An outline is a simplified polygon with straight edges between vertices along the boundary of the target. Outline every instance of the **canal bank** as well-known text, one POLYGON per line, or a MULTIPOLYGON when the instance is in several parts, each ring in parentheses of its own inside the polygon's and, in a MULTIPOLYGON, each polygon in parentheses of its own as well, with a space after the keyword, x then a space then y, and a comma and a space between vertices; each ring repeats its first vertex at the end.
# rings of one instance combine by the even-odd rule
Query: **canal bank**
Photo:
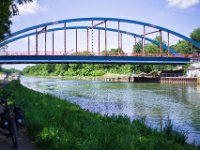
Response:
POLYGON ((80 108, 79 106, 47 94, 44 94, 25 88, 15 81, 8 85, 3 93, 12 93, 16 100, 17 105, 21 106, 25 112, 27 120, 28 130, 33 139, 40 149, 46 149, 47 147, 51 150, 62 149, 106 149, 121 150, 142 149, 146 150, 161 149, 175 149, 180 150, 189 149, 199 149, 199 148, 186 143, 186 139, 185 134, 174 131, 173 130, 170 124, 159 131, 150 128, 145 125, 143 121, 136 120, 132 121, 126 116, 112 116, 110 117, 106 115, 103 116, 98 113, 93 113, 80 108))
MULTIPOLYGON (((48 78, 55 78, 70 80, 89 80, 98 81, 115 82, 127 82, 144 83, 165 83, 188 84, 193 84, 200 85, 200 77, 182 77, 184 76, 176 77, 170 77, 148 76, 133 76, 118 74, 110 74, 108 75, 100 76, 100 77, 82 76, 72 76, 74 77, 66 76, 37 76, 35 77, 48 78)), ((33 76, 29 76, 27 77, 31 77, 33 76)))
POLYGON ((101 77, 103 78, 92 78, 92 80, 102 81, 119 82, 135 82, 140 83, 144 82, 157 83, 169 83, 186 84, 200 84, 200 78, 190 77, 119 77, 115 78, 109 77, 110 78, 105 78, 101 77))
POLYGON ((146 118, 146 123, 152 127, 160 129, 160 120, 163 119, 163 125, 166 124, 166 121, 169 115, 171 122, 174 126, 177 131, 187 131, 188 138, 188 142, 191 143, 194 141, 200 143, 199 119, 200 107, 200 97, 199 93, 200 91, 200 87, 193 84, 171 84, 149 83, 116 82, 95 81, 89 80, 69 80, 64 79, 31 77, 27 77, 21 76, 21 82, 24 86, 39 92, 46 93, 56 96, 71 102, 77 104, 82 108, 88 110, 92 112, 97 112, 103 115, 117 115, 124 114, 128 116, 132 119, 141 118, 146 118))

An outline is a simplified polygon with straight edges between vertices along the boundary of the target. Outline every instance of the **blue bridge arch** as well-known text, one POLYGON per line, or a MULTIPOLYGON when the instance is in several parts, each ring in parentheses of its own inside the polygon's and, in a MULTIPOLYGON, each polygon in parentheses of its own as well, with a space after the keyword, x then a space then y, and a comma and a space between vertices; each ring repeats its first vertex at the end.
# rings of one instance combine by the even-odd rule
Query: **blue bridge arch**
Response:
POLYGON ((133 32, 129 32, 127 31, 114 28, 100 27, 97 26, 99 25, 83 26, 66 26, 66 23, 71 23, 92 21, 101 21, 106 23, 107 22, 113 22, 124 23, 135 24, 140 25, 146 27, 150 27, 156 29, 160 31, 163 31, 176 36, 185 40, 189 42, 198 48, 200 48, 200 43, 189 38, 183 35, 176 32, 163 27, 139 21, 125 19, 115 18, 96 17, 92 17, 90 18, 79 18, 62 20, 45 23, 29 27, 18 31, 13 33, 5 38, 4 40, 0 42, 0 47, 2 47, 8 44, 18 40, 24 38, 35 35, 40 34, 39 32, 52 32, 61 30, 88 29, 92 29, 116 32, 129 35, 140 38, 140 39, 144 39, 159 46, 165 50, 167 50, 172 54, 175 56, 179 56, 179 53, 177 52, 173 49, 166 45, 162 44, 162 42, 159 42, 149 38, 144 35, 140 35, 133 32), (54 28, 53 25, 57 25, 58 24, 65 24, 65 26, 64 27, 54 28), (38 31, 34 31, 38 29, 39 29, 42 28, 46 30, 38 31))

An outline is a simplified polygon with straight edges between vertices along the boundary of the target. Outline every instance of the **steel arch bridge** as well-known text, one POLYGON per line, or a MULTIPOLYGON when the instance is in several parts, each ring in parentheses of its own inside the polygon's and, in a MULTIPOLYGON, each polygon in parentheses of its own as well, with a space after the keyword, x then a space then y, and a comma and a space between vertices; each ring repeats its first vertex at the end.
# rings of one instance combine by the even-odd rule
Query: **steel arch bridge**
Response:
POLYGON ((45 23, 26 28, 13 33, 0 42, 0 63, 119 63, 117 64, 126 63, 162 64, 185 64, 190 63, 190 57, 186 57, 180 54, 170 47, 170 39, 171 35, 178 37, 189 42, 196 47, 200 49, 200 43, 174 31, 155 25, 143 22, 125 19, 97 17, 91 18, 81 18, 69 19, 45 23), (133 44, 135 47, 138 39, 142 42, 142 49, 140 53, 132 52, 134 53, 129 54, 122 51, 122 35, 126 34, 133 38, 133 44), (108 52, 107 47, 107 32, 113 32, 118 34, 118 52, 113 54, 108 52), (27 38, 27 49, 25 52, 13 51, 6 51, 4 48, 8 45, 23 38, 27 38), (75 50, 73 53, 67 50, 67 43, 66 39, 67 35, 66 32, 69 30, 76 30, 75 35, 76 39, 75 50), (84 52, 78 51, 78 30, 85 30, 87 37, 87 51, 84 52), (63 30, 63 39, 64 37, 63 47, 64 47, 62 51, 55 51, 54 44, 54 32, 63 30), (159 54, 149 54, 145 53, 146 40, 147 41, 156 45, 159 47, 159 54), (128 31, 127 29, 121 29, 121 24, 137 25, 142 28, 142 33, 138 34, 132 31, 128 31), (93 34, 94 30, 98 30, 98 52, 95 53, 93 49, 93 34), (51 41, 51 51, 47 51, 47 34, 51 33, 52 40, 51 41), (41 40, 45 43, 43 50, 39 50, 39 35, 43 35, 45 39, 41 40), (34 51, 31 51, 30 46, 30 36, 35 37, 35 47, 34 51), (160 41, 156 41, 148 36, 155 33, 159 33, 160 41), (101 48, 101 34, 102 30, 104 33, 104 48, 102 52, 101 48), (88 32, 92 32, 92 48, 90 51, 89 45, 90 37, 88 32), (167 34, 167 44, 163 44, 163 34, 167 34), (109 27, 107 26, 111 21, 117 27, 109 27), (149 28, 154 31, 147 32, 147 28, 149 28), (85 25, 76 25, 82 23, 80 24, 88 23, 85 25), (56 25, 60 25, 59 27, 55 27, 56 25))

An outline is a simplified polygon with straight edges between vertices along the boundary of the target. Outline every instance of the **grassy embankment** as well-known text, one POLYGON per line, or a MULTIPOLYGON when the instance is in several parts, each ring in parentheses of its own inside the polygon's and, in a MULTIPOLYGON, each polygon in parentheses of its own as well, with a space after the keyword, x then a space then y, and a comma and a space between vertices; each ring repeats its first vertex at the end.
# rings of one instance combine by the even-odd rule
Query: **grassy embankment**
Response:
POLYGON ((1 96, 11 93, 15 97, 16 103, 19 106, 24 110, 26 117, 28 130, 31 137, 32 137, 39 149, 57 150, 55 149, 64 150, 91 150, 131 150, 135 149, 142 150, 161 149, 165 150, 168 149, 181 150, 199 149, 199 147, 195 147, 190 145, 185 142, 185 135, 171 130, 171 125, 159 132, 154 129, 148 128, 142 121, 135 121, 131 122, 128 117, 122 116, 115 116, 109 117, 83 110, 78 106, 52 96, 36 92, 28 89, 22 86, 16 81, 9 84, 4 90, 0 89, 1 96))

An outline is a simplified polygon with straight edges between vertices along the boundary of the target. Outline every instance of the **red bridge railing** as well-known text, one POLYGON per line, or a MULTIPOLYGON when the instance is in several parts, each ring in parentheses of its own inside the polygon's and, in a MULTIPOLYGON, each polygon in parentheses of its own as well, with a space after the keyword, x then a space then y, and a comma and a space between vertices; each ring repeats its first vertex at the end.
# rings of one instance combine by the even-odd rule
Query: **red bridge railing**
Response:
POLYGON ((88 52, 76 52, 70 51, 65 53, 62 51, 54 51, 52 54, 52 51, 48 51, 44 52, 45 51, 39 51, 38 53, 34 52, 20 51, 22 52, 14 52, 11 51, 7 52, 0 52, 0 56, 120 56, 125 57, 125 56, 142 57, 183 57, 196 58, 200 58, 200 54, 181 54, 177 56, 171 55, 166 54, 168 53, 163 53, 161 56, 160 53, 122 53, 104 52, 100 54, 97 52, 92 52, 94 53, 88 52))

